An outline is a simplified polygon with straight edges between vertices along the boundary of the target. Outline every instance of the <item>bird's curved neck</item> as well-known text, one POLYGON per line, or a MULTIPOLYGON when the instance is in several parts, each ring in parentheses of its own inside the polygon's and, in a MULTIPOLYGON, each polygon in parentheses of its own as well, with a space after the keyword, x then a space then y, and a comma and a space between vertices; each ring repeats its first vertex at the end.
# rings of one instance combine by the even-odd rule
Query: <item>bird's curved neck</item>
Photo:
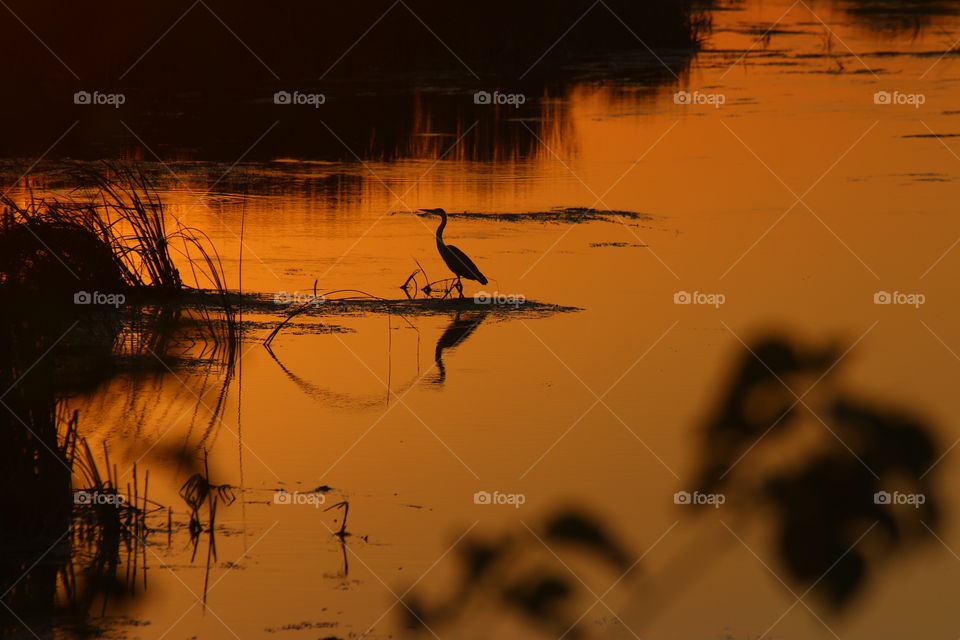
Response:
POLYGON ((444 245, 443 241, 442 236, 444 230, 447 223, 447 217, 445 213, 441 215, 441 221, 436 231, 436 238, 438 245, 444 245))

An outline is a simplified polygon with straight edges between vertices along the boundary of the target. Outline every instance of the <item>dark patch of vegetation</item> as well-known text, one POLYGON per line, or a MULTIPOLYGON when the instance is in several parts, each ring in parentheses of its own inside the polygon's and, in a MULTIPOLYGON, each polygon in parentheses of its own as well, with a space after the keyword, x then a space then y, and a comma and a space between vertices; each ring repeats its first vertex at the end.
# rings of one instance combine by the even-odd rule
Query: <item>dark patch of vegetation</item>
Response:
MULTIPOLYGON (((488 311, 491 318, 534 318, 559 313, 572 312, 582 310, 577 307, 527 300, 521 304, 493 304, 485 305, 479 304, 472 298, 457 299, 423 298, 413 300, 401 299, 361 298, 330 300, 320 305, 309 304, 297 315, 316 316, 339 316, 362 315, 371 313, 403 315, 411 317, 424 316, 447 315, 452 312, 481 310, 488 311)), ((244 295, 244 310, 276 312, 276 307, 266 296, 244 295), (247 301, 251 301, 251 307, 247 307, 247 301)))
MULTIPOLYGON (((278 627, 268 627, 263 630, 268 633, 274 633, 284 631, 297 631, 317 629, 326 629, 338 627, 338 622, 319 622, 301 621, 303 622, 285 624, 278 627)), ((331 635, 327 638, 333 638, 331 635)))
POLYGON ((925 139, 932 138, 936 139, 943 138, 951 138, 960 137, 960 133, 930 133, 926 134, 908 134, 900 136, 902 138, 908 138, 925 139))
MULTIPOLYGON (((458 218, 477 221, 490 221, 516 223, 528 222, 555 223, 614 222, 618 220, 649 221, 656 219, 652 214, 619 210, 601 210, 584 207, 556 207, 547 211, 518 213, 506 212, 483 213, 465 212, 448 212, 448 218, 458 218)), ((428 217, 432 214, 419 212, 408 212, 423 217, 428 217)))
POLYGON ((858 23, 871 30, 889 34, 911 33, 917 35, 922 30, 936 24, 939 19, 960 14, 960 3, 955 0, 844 0, 843 4, 846 10, 858 23))

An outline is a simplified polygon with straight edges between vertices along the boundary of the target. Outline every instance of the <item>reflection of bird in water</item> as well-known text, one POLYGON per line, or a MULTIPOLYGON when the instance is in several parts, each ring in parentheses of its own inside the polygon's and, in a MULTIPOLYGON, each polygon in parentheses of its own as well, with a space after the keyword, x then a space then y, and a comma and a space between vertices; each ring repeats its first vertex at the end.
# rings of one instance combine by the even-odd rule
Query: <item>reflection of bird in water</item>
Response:
POLYGON ((471 259, 462 251, 455 246, 445 244, 442 237, 443 232, 447 223, 447 214, 443 208, 435 209, 421 209, 421 211, 441 216, 441 222, 438 227, 436 233, 437 248, 442 258, 448 267, 457 277, 456 287, 461 298, 463 297, 463 288, 461 278, 478 281, 481 285, 486 285, 488 281, 471 259))
POLYGON ((472 313, 469 317, 461 318, 461 314, 458 312, 448 327, 438 339, 435 349, 435 363, 439 373, 432 382, 436 384, 444 384, 446 375, 446 371, 443 361, 443 352, 457 346, 469 337, 486 316, 486 312, 472 313))

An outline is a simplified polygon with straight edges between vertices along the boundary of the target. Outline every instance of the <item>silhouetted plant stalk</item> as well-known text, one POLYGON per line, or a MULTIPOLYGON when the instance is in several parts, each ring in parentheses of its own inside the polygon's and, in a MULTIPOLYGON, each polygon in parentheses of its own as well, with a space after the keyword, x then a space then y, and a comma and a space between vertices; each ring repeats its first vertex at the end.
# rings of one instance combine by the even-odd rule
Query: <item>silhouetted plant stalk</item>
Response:
POLYGON ((132 481, 126 483, 126 494, 119 491, 120 481, 116 464, 111 466, 108 445, 103 442, 104 471, 101 471, 86 438, 78 435, 77 425, 77 412, 74 412, 65 432, 64 447, 68 462, 84 488, 74 490, 82 495, 97 495, 106 497, 106 502, 94 500, 74 500, 79 508, 89 507, 96 512, 99 524, 112 530, 121 531, 135 539, 144 539, 149 532, 147 517, 152 513, 165 510, 164 506, 149 499, 149 470, 145 471, 141 490, 139 465, 135 463, 131 469, 132 481))
MULTIPOLYGON (((324 509, 324 512, 330 511, 334 509, 341 509, 343 513, 340 528, 331 534, 338 539, 341 550, 343 566, 343 577, 349 576, 349 566, 346 543, 348 537, 354 536, 351 532, 347 531, 347 523, 350 505, 348 500, 343 500, 324 509)), ((366 543, 369 540, 367 535, 357 536, 366 543)))
POLYGON ((204 473, 194 473, 182 486, 179 493, 190 509, 189 531, 193 548, 191 562, 195 560, 200 538, 204 528, 200 516, 200 511, 205 503, 207 507, 207 529, 208 543, 203 594, 203 604, 205 605, 207 596, 211 566, 217 560, 216 541, 216 518, 218 505, 221 500, 229 506, 236 500, 235 487, 228 484, 217 485, 210 482, 208 452, 204 449, 204 473))
POLYGON ((440 299, 446 299, 453 291, 457 282, 457 278, 446 278, 434 281, 430 281, 429 277, 426 271, 416 258, 414 258, 418 268, 412 272, 400 287, 404 292, 408 299, 412 300, 417 298, 419 291, 428 297, 431 297, 435 290, 440 290, 443 294, 440 299), (417 275, 422 273, 424 281, 424 285, 420 286, 417 275))
POLYGON ((200 511, 205 503, 208 509, 208 520, 211 530, 214 526, 218 502, 222 500, 228 504, 232 504, 236 499, 236 495, 232 486, 228 484, 217 485, 210 482, 208 454, 205 449, 204 454, 204 473, 194 473, 182 486, 179 492, 181 497, 190 509, 190 530, 198 533, 202 531, 200 516, 200 511))

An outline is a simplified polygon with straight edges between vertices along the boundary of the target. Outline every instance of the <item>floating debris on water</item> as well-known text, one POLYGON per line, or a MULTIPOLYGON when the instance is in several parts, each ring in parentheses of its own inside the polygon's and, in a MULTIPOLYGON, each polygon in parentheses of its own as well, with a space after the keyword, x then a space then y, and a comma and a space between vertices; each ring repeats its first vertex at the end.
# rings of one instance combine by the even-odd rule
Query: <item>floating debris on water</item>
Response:
MULTIPOLYGON (((623 220, 646 221, 654 220, 658 217, 648 213, 619 210, 603 210, 584 207, 556 207, 545 211, 523 212, 447 212, 448 217, 468 219, 482 221, 492 221, 516 223, 524 222, 557 223, 611 222, 623 220)), ((392 214, 409 213, 423 217, 432 215, 428 213, 399 211, 392 214)))
POLYGON ((612 247, 617 248, 644 248, 650 246, 646 244, 622 242, 595 242, 588 245, 592 248, 612 247))

